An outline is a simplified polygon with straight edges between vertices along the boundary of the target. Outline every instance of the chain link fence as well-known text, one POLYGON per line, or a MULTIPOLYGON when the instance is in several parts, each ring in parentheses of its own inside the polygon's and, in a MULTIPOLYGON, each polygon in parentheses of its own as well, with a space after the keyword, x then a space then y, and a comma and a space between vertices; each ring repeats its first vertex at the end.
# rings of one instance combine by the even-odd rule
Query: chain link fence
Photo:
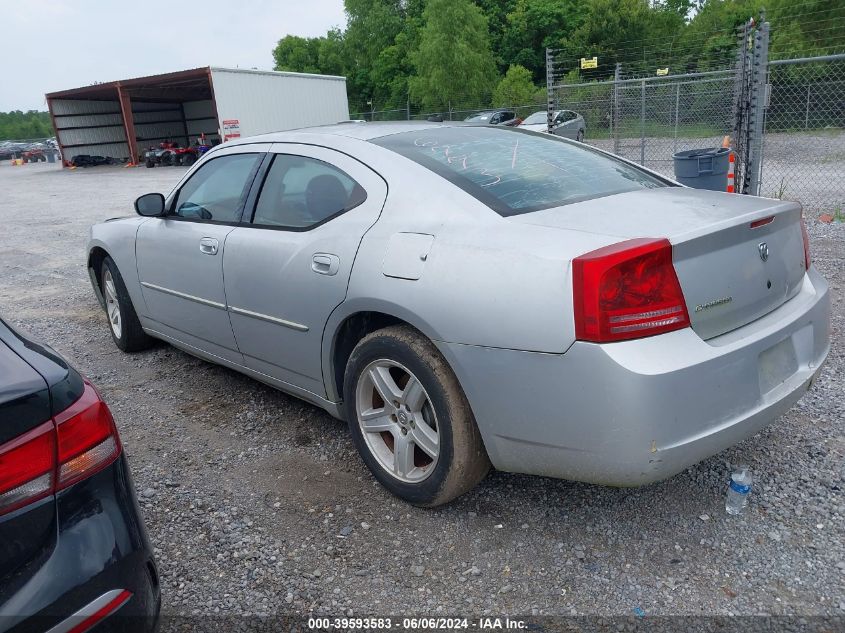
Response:
POLYGON ((736 63, 720 70, 658 77, 625 77, 623 66, 617 64, 614 79, 576 83, 565 82, 571 68, 559 68, 552 52, 548 56, 549 112, 563 108, 581 114, 586 122, 586 142, 619 155, 670 177, 674 175, 673 153, 720 146, 725 136, 731 136, 732 146, 738 150, 737 177, 740 192, 799 201, 809 213, 841 213, 845 205, 845 54, 810 58, 769 61, 767 55, 768 23, 752 30, 746 27, 740 34, 736 63))
POLYGON ((573 110, 584 118, 586 126, 585 142, 629 159, 668 176, 673 176, 672 154, 685 150, 720 145, 724 137, 732 132, 732 101, 734 74, 732 70, 701 74, 690 74, 667 77, 637 78, 555 85, 552 104, 553 110, 573 110))
POLYGON ((845 209, 845 54, 826 57, 769 61, 767 105, 763 149, 760 195, 800 201, 808 211, 840 213, 845 209))
POLYGON ((500 107, 480 105, 474 108, 448 108, 441 111, 430 111, 422 108, 410 106, 401 109, 375 110, 364 109, 359 106, 350 108, 350 120, 380 121, 425 120, 431 117, 442 117, 444 121, 461 121, 482 111, 501 110, 507 110, 515 112, 516 116, 523 119, 535 112, 545 112, 547 103, 535 103, 500 107))

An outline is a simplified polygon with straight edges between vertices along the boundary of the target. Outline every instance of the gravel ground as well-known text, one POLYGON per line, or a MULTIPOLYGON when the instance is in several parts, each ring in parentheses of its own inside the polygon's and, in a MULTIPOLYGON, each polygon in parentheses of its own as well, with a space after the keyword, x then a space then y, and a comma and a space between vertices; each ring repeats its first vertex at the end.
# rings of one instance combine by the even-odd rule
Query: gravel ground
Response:
POLYGON ((422 511, 399 502, 375 483, 354 451, 344 425, 315 408, 236 373, 196 359, 165 345, 130 356, 116 350, 88 282, 84 261, 84 242, 89 224, 128 211, 136 194, 169 189, 183 171, 177 168, 61 170, 46 164, 15 168, 0 165, 0 314, 66 355, 96 382, 114 412, 133 470, 142 507, 161 570, 164 613, 169 614, 492 614, 664 614, 788 614, 842 616, 845 612, 845 408, 842 395, 845 225, 810 224, 815 263, 831 282, 833 303, 833 349, 816 385, 787 415, 762 433, 662 483, 638 489, 615 489, 495 472, 475 490, 443 509, 422 511), (748 462, 756 478, 747 515, 727 517, 724 500, 730 463, 748 462))

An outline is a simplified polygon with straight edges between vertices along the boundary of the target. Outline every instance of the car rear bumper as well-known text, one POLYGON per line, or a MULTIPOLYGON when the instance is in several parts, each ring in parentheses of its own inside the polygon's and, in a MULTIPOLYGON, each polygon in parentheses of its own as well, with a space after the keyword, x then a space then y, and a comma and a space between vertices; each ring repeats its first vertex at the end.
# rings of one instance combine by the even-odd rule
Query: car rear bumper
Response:
POLYGON ((576 343, 564 354, 546 354, 445 343, 438 344, 455 370, 472 407, 492 463, 497 469, 619 486, 635 486, 661 480, 748 437, 787 411, 809 387, 829 352, 830 312, 827 283, 813 268, 805 277, 800 292, 778 309, 748 325, 705 342, 690 328, 658 336, 611 344, 576 343))
POLYGON ((48 551, 17 572, 3 589, 0 605, 0 632, 23 633, 61 628, 70 616, 84 610, 108 593, 127 591, 131 594, 97 630, 109 630, 119 623, 120 631, 153 631, 160 608, 160 593, 156 566, 134 494, 125 456, 121 454, 117 461, 109 467, 59 494, 56 502, 58 532, 48 551))

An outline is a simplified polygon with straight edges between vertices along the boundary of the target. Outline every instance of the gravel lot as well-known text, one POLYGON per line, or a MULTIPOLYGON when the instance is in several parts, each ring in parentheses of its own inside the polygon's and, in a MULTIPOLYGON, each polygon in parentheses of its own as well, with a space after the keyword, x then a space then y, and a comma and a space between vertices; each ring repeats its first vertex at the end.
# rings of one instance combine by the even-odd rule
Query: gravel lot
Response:
POLYGON ((231 371, 200 361, 166 345, 128 356, 115 349, 89 284, 84 262, 84 243, 90 223, 129 212, 135 195, 169 188, 183 171, 179 168, 62 170, 47 164, 0 168, 0 314, 58 349, 94 380, 113 409, 134 473, 139 497, 161 570, 165 614, 227 614, 322 613, 334 615, 630 614, 758 614, 845 615, 845 401, 843 397, 845 225, 811 222, 814 260, 832 284, 834 348, 816 386, 784 418, 759 435, 664 482, 639 489, 616 489, 495 472, 476 490, 439 511, 420 510, 395 500, 374 482, 355 453, 344 425, 317 409, 231 371), (727 517, 724 502, 730 463, 748 462, 756 478, 747 515, 727 517))

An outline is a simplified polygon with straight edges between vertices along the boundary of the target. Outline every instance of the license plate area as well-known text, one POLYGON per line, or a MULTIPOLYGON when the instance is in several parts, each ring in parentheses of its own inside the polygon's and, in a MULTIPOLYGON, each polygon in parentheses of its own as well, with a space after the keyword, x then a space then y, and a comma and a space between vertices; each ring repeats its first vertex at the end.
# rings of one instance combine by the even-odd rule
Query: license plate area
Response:
POLYGON ((791 336, 759 354, 759 381, 761 394, 765 394, 771 391, 781 384, 798 371, 798 363, 794 344, 791 336))

